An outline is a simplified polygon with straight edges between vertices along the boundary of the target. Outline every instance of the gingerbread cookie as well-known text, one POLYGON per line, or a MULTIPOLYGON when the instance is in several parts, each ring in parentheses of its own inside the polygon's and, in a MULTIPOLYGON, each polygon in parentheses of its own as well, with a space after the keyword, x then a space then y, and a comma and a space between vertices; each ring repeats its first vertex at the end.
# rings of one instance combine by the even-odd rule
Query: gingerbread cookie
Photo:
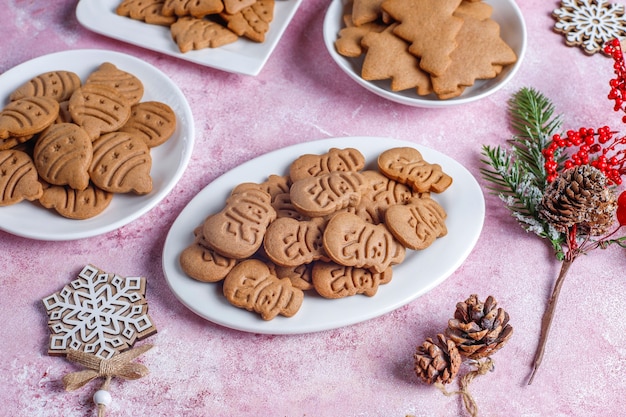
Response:
POLYGON ((380 32, 385 29, 386 26, 378 23, 379 22, 370 22, 355 26, 352 22, 351 14, 343 19, 346 23, 346 27, 340 29, 337 39, 334 44, 337 51, 340 55, 348 57, 359 57, 365 52, 361 42, 364 36, 371 32, 380 32))
POLYGON ((374 225, 351 213, 338 213, 331 218, 326 226, 323 237, 324 248, 329 258, 340 265, 372 269, 378 272, 382 272, 390 266, 403 262, 405 255, 405 249, 394 237, 384 225, 374 225))
POLYGON ((430 192, 441 193, 450 186, 452 182, 452 178, 443 171, 440 165, 426 162, 418 150, 410 147, 403 147, 390 149, 380 154, 378 158, 378 166, 381 172, 386 176, 399 182, 411 186, 414 191, 419 193, 430 192))
POLYGON ((230 14, 235 14, 252 5, 257 1, 255 0, 223 0, 224 8, 223 12, 230 14))
POLYGON ((266 230, 269 225, 275 218, 276 214, 271 204, 271 198, 269 194, 257 188, 247 188, 234 193, 227 198, 225 207, 219 212, 208 217, 203 224, 203 234, 209 246, 225 257, 236 259, 241 259, 250 257, 261 247, 266 230))
POLYGON ((269 31, 270 25, 274 17, 274 12, 275 0, 256 0, 254 3, 233 14, 225 13, 219 14, 227 23, 227 27, 236 34, 255 42, 264 42, 266 33, 269 31))
POLYGON ((322 259, 326 257, 324 252, 322 239, 326 222, 323 218, 315 218, 308 221, 300 221, 286 217, 274 220, 267 229, 264 239, 264 247, 265 253, 271 261, 278 265, 295 267, 304 264, 308 264, 316 260, 322 259))
POLYGON ((390 87, 392 91, 401 91, 409 89, 415 89, 416 93, 421 96, 427 95, 433 92, 429 74, 420 68, 418 59, 409 51, 407 42, 393 34, 397 24, 390 26, 382 32, 371 32, 363 37, 362 44, 366 51, 361 71, 362 78, 369 81, 378 80, 391 80, 390 87))
POLYGON ((462 0, 387 0, 382 3, 381 8, 400 24, 393 31, 398 36, 410 43, 409 51, 420 59, 420 67, 425 71, 434 75, 441 75, 451 63, 450 54, 457 46, 456 37, 463 24, 463 20, 453 14, 462 0))
POLYGON ((384 0, 353 0, 351 19, 355 26, 361 26, 368 23, 377 21, 381 17, 382 13, 381 5, 384 0))
POLYGON ((74 92, 69 101, 68 109, 73 121, 85 129, 93 141, 102 134, 112 132, 120 128, 126 123, 130 116, 131 104, 128 99, 115 89, 107 85, 98 83, 91 82, 85 84, 74 92))
POLYGON ((165 0, 161 12, 165 16, 179 16, 177 17, 190 16, 200 19, 208 15, 223 12, 224 5, 222 0, 165 0))
POLYGON ((280 279, 273 275, 267 265, 260 260, 250 259, 237 264, 228 274, 224 280, 223 287, 224 296, 234 306, 258 313, 265 320, 271 320, 279 314, 288 317, 295 315, 302 305, 304 295, 302 290, 293 287, 290 280, 286 278, 280 279))
POLYGON ((216 48, 234 42, 238 39, 237 35, 227 28, 216 22, 200 18, 186 17, 181 17, 170 27, 171 33, 173 39, 179 47, 180 52, 185 53, 194 50, 206 48, 216 48))
POLYGON ((310 217, 315 217, 326 216, 346 207, 358 205, 362 194, 367 185, 361 174, 357 172, 347 171, 333 171, 314 177, 310 177, 294 182, 291 188, 290 193, 291 202, 298 211, 310 217))
POLYGON ((56 99, 45 96, 29 96, 8 103, 0 112, 0 139, 6 139, 12 136, 20 137, 29 136, 40 132, 53 123, 56 118, 59 111, 59 104, 56 99))
POLYGON ((487 79, 496 77, 504 65, 513 64, 518 59, 515 53, 500 37, 500 26, 494 21, 490 19, 481 20, 468 15, 464 17, 464 23, 457 37, 458 46, 450 55, 451 63, 441 75, 432 77, 432 87, 436 94, 443 95, 447 98, 461 95, 464 87, 472 86, 479 79, 487 79))
POLYGON ((152 160, 149 148, 142 140, 131 133, 116 131, 101 136, 93 142, 93 159, 89 169, 90 180, 98 187, 106 191, 117 193, 133 193, 141 195, 149 193, 152 189, 152 179, 150 175, 152 160))
POLYGON ((149 24, 154 24, 164 26, 168 26, 176 21, 176 16, 165 16, 162 11, 165 0, 123 0, 116 9, 116 14, 137 20, 145 22, 149 24))
POLYGON ((331 148, 328 152, 320 155, 312 154, 306 154, 299 157, 290 164, 289 173, 292 183, 308 177, 318 176, 333 171, 359 171, 365 166, 365 159, 361 152, 353 148, 338 149, 340 148, 331 148))
POLYGON ((304 264, 290 267, 275 265, 273 269, 277 278, 288 278, 294 287, 303 291, 307 291, 313 289, 312 278, 312 268, 315 262, 308 264, 304 264))
POLYGON ((290 193, 287 192, 276 195, 272 200, 272 206, 276 212, 277 218, 291 218, 299 221, 308 220, 311 218, 303 214, 298 211, 293 205, 291 201, 290 193))
POLYGON ((385 216, 385 223, 387 227, 397 240, 404 246, 409 249, 416 250, 422 250, 428 247, 438 238, 447 235, 447 228, 445 222, 447 215, 445 211, 435 200, 428 198, 414 197, 407 204, 390 206, 386 211, 385 216))
POLYGON ((195 237, 194 242, 184 249, 179 256, 179 262, 183 271, 192 278, 204 282, 218 282, 224 279, 237 262, 236 260, 222 256, 210 248, 203 235, 202 227, 198 227, 194 232, 195 237))
POLYGON ((377 293, 379 285, 385 284, 391 281, 392 277, 392 267, 386 269, 381 273, 362 268, 341 265, 331 262, 316 262, 312 268, 312 282, 314 288, 318 294, 325 298, 335 299, 353 296, 357 294, 362 294, 371 297, 377 293))
POLYGON ((36 168, 32 160, 27 153, 20 151, 11 149, 0 151, 0 206, 6 206, 14 204, 24 200, 34 201, 38 199, 43 193, 42 185, 38 180, 38 176, 36 168))
POLYGON ((162 102, 152 101, 148 101, 135 104, 131 108, 131 112, 129 120, 118 130, 135 134, 143 140, 149 148, 153 148, 162 144, 170 138, 176 129, 176 115, 169 105, 162 102))
POLYGON ((75 72, 60 70, 43 73, 31 79, 16 89, 9 97, 12 102, 26 97, 39 96, 44 96, 52 98, 60 102, 68 100, 71 95, 81 84, 80 78, 75 72))
POLYGON ((115 65, 109 62, 103 63, 87 77, 86 83, 93 83, 106 85, 114 89, 126 99, 130 105, 134 105, 140 101, 144 93, 144 87, 142 82, 134 75, 120 69, 115 65))
POLYGON ((39 199, 40 204, 44 207, 50 209, 54 209, 57 213, 66 218, 78 220, 82 220, 91 218, 103 212, 109 205, 113 198, 113 194, 100 189, 92 184, 89 184, 85 189, 81 190, 74 189, 68 186, 64 186, 50 185, 44 188, 43 194, 39 199))
POLYGON ((92 141, 86 131, 74 123, 55 123, 41 134, 34 147, 33 158, 40 176, 47 182, 54 185, 67 185, 76 190, 85 190, 88 186, 90 181, 89 170, 93 155, 92 141))

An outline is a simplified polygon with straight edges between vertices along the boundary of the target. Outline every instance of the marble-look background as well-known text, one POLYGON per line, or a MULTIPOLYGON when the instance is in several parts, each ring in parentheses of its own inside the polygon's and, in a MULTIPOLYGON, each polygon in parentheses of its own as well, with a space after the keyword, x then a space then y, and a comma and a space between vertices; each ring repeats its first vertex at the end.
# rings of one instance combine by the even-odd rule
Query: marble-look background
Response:
POLYGON ((159 332, 148 340, 157 346, 140 359, 152 372, 140 381, 112 381, 114 400, 107 415, 194 416, 281 416, 448 417, 465 415, 460 398, 443 396, 436 388, 422 384, 412 373, 414 347, 446 326, 457 302, 476 292, 482 299, 491 293, 509 313, 516 332, 507 346, 495 355, 496 369, 470 385, 482 416, 562 417, 573 416, 624 415, 626 408, 626 337, 624 315, 626 257, 622 248, 594 252, 576 261, 564 287, 544 363, 532 386, 526 385, 544 307, 559 266, 546 243, 523 231, 495 197, 485 193, 486 217, 480 240, 463 265, 439 287, 388 315, 345 328, 296 336, 272 336, 244 333, 217 326, 195 315, 178 301, 168 287, 161 268, 161 253, 167 232, 180 211, 205 186, 225 172, 257 156, 288 145, 332 137, 370 135, 407 140, 442 151, 466 166, 485 187, 479 174, 481 144, 503 144, 511 137, 506 102, 520 87, 534 87, 552 99, 567 128, 610 126, 617 130, 626 130, 606 97, 613 62, 602 55, 587 56, 578 48, 566 47, 563 36, 553 32, 552 10, 560 6, 557 0, 519 0, 528 28, 528 48, 524 64, 511 83, 494 95, 479 102, 449 109, 418 109, 386 101, 356 85, 332 61, 322 42, 322 23, 328 0, 305 0, 263 71, 256 77, 236 75, 185 62, 95 34, 82 27, 75 18, 76 0, 8 0, 3 4, 0 31, 0 73, 35 57, 58 51, 88 48, 110 49, 138 57, 164 71, 183 91, 193 110, 197 135, 192 160, 178 185, 156 208, 127 226, 101 236, 70 242, 42 242, 0 233, 0 314, 4 317, 0 332, 1 416, 95 416, 91 399, 96 383, 69 394, 62 389, 61 377, 77 368, 64 360, 46 355, 48 337, 47 318, 40 299, 60 290, 87 262, 123 275, 142 275, 148 277, 148 303, 159 332))

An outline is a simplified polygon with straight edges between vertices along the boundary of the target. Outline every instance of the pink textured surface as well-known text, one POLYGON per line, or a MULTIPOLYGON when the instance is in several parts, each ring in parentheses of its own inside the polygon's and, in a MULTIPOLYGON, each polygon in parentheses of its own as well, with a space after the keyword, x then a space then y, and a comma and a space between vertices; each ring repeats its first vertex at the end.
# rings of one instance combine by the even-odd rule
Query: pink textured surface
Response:
POLYGON ((494 356, 497 370, 475 380, 471 387, 482 416, 621 416, 626 411, 626 337, 624 311, 626 257, 622 248, 595 252, 575 262, 566 282, 542 368, 531 386, 526 384, 539 331, 541 315, 559 267, 545 242, 524 232, 494 196, 486 195, 486 220, 479 242, 462 267, 440 286, 406 306, 382 317, 346 328, 299 336, 270 336, 244 333, 223 328, 197 317, 173 297, 161 269, 161 252, 167 231, 182 208, 204 187, 219 175, 256 156, 291 144, 331 137, 368 135, 392 137, 412 141, 444 152, 462 163, 485 185, 479 174, 481 144, 504 144, 511 134, 506 107, 511 94, 523 86, 535 87, 553 100, 567 127, 607 125, 626 130, 606 99, 613 63, 602 55, 585 56, 579 48, 566 47, 563 36, 553 33, 551 11, 559 6, 559 1, 527 0, 518 2, 528 25, 528 49, 524 64, 512 82, 495 95, 476 103, 450 109, 418 109, 388 102, 360 88, 336 67, 322 44, 322 21, 328 1, 305 0, 265 68, 258 77, 235 75, 195 65, 94 34, 79 25, 74 16, 76 0, 9 0, 3 7, 0 34, 0 73, 35 57, 57 51, 87 48, 106 48, 139 57, 165 72, 184 91, 194 113, 197 135, 193 157, 179 184, 161 204, 133 223, 105 235, 71 242, 46 242, 24 239, 0 231, 0 313, 4 318, 0 331, 1 416, 94 416, 92 397, 96 383, 70 393, 63 391, 60 379, 76 367, 60 358, 46 355, 48 331, 41 299, 61 289, 87 262, 123 275, 145 275, 148 279, 147 299, 159 332, 148 340, 157 346, 140 359, 152 372, 141 381, 112 381, 113 402, 107 415, 194 416, 464 416, 460 398, 443 396, 436 388, 419 383, 412 370, 414 347, 443 329, 457 302, 476 292, 482 299, 491 293, 509 313, 516 333, 508 345, 494 356))

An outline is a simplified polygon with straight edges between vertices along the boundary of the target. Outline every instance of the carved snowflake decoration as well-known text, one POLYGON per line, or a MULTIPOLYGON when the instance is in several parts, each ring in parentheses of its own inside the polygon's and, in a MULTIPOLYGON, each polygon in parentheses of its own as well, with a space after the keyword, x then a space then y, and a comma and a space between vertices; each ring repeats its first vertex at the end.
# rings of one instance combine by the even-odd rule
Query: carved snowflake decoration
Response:
POLYGON ((65 354, 70 350, 78 350, 93 354, 106 360, 115 354, 131 347, 137 339, 142 339, 156 332, 156 328, 147 313, 148 307, 145 297, 145 277, 122 277, 104 272, 91 265, 86 265, 75 280, 66 285, 62 290, 42 299, 49 318, 48 325, 51 332, 48 354, 53 355, 65 354))
POLYGON ((586 54, 590 55, 600 51, 604 53, 603 49, 606 42, 616 38, 620 39, 626 35, 626 19, 624 15, 624 6, 619 4, 612 4, 607 0, 562 0, 560 8, 553 11, 553 15, 557 20, 553 30, 566 36, 566 44, 570 46, 581 46, 586 54))

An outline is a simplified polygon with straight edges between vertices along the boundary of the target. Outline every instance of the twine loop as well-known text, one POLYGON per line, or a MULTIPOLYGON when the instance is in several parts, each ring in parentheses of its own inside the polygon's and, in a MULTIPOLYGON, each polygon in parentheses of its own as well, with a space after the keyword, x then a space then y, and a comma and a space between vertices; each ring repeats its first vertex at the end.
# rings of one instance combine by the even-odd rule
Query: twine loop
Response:
POLYGON ((478 417, 478 405, 469 391, 469 385, 475 377, 486 374, 486 373, 494 370, 494 360, 488 357, 481 361, 477 360, 471 361, 472 366, 473 364, 477 368, 469 372, 462 377, 459 384, 460 386, 460 390, 454 391, 447 391, 444 385, 440 383, 435 384, 440 391, 446 396, 461 395, 466 409, 472 417, 478 417))

